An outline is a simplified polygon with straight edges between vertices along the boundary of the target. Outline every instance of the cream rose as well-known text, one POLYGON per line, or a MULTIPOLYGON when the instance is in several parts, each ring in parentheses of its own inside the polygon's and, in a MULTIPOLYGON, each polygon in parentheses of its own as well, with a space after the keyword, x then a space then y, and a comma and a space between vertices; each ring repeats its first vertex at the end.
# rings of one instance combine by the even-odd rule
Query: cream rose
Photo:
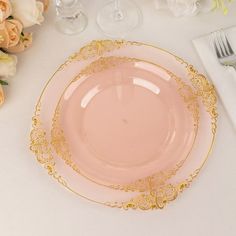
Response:
POLYGON ((42 2, 34 0, 11 0, 12 4, 12 13, 13 17, 21 21, 25 29, 26 28, 32 26, 36 24, 39 24, 43 22, 44 18, 42 14, 44 10, 44 5, 42 2))
POLYGON ((0 23, 0 48, 6 48, 12 47, 18 44, 23 27, 21 23, 18 21, 13 19, 11 20, 5 20, 4 22, 0 23))
POLYGON ((0 52, 0 77, 6 79, 11 76, 14 76, 16 72, 17 57, 13 55, 9 55, 1 51, 0 52))
POLYGON ((12 9, 11 4, 9 0, 0 0, 0 22, 1 22, 7 18, 12 14, 12 9))
POLYGON ((19 53, 25 50, 29 47, 31 46, 32 42, 32 33, 24 33, 24 35, 21 35, 20 42, 19 40, 18 44, 13 47, 8 48, 6 51, 10 53, 19 53))

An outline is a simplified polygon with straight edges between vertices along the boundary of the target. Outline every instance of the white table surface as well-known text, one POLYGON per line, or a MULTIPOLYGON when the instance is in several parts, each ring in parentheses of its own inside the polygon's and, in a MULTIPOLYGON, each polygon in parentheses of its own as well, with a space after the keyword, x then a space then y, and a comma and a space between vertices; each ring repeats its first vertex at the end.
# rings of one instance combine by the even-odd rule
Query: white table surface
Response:
MULTIPOLYGON (((219 108, 219 130, 214 151, 197 181, 174 202, 170 204, 163 210, 140 212, 106 208, 83 200, 68 192, 47 175, 37 162, 28 148, 29 144, 29 134, 31 126, 31 119, 36 101, 45 83, 60 64, 72 53, 91 40, 105 38, 98 30, 95 23, 95 17, 98 7, 106 0, 82 0, 89 16, 89 26, 83 34, 71 37, 59 34, 53 26, 54 13, 52 9, 48 12, 44 25, 35 29, 33 48, 19 56, 18 73, 11 81, 11 85, 7 90, 7 101, 0 111, 0 236, 7 236, 101 236, 119 236, 123 235, 150 236, 204 236, 219 235, 236 236, 236 135, 220 103, 219 108)), ((144 23, 140 28, 128 35, 127 39, 147 42, 168 49, 192 63, 204 74, 204 69, 193 47, 191 40, 199 36, 221 28, 236 24, 236 2, 227 16, 223 16, 220 11, 191 18, 174 18, 169 13, 156 11, 152 4, 152 0, 137 0, 142 9, 144 16, 144 23)))

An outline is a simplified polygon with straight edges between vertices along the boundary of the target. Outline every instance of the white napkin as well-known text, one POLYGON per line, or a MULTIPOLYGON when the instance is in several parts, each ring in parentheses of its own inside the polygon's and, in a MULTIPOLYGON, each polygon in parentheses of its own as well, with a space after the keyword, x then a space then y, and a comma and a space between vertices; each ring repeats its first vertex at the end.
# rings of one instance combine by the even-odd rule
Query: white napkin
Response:
MULTIPOLYGON (((212 44, 212 40, 211 35, 207 35, 194 40, 193 39, 193 43, 203 63, 210 78, 215 86, 219 96, 233 124, 236 130, 236 71, 231 67, 225 67, 220 64, 217 59, 212 44)), ((224 30, 235 53, 236 53, 236 26, 228 29, 224 30)))

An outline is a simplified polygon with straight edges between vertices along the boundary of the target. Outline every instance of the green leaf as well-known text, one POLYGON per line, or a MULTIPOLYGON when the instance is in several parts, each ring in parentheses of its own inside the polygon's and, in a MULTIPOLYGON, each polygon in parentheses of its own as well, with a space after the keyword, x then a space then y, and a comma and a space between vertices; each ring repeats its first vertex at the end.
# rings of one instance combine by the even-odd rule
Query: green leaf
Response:
POLYGON ((8 85, 8 83, 6 81, 0 80, 0 84, 3 85, 8 85))

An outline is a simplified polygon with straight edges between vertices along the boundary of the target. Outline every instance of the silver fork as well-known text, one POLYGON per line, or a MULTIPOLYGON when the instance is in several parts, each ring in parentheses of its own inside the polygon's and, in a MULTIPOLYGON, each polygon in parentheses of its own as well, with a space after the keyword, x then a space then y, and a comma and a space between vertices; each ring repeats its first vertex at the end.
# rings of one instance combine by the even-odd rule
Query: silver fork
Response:
POLYGON ((233 50, 228 40, 228 39, 223 31, 218 31, 220 32, 213 33, 213 44, 216 54, 217 57, 221 65, 222 64, 224 66, 230 66, 234 68, 236 71, 236 55, 233 50))

